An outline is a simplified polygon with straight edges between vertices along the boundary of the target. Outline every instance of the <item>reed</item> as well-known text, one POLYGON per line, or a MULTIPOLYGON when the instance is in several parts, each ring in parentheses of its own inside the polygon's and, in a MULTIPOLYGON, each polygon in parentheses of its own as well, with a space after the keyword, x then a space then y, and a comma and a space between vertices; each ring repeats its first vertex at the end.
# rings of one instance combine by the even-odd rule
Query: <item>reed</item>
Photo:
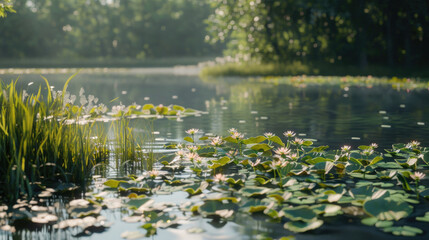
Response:
POLYGON ((100 123, 94 121, 83 124, 80 120, 84 118, 84 106, 78 107, 68 100, 66 93, 67 85, 74 75, 68 79, 61 92, 52 91, 46 78, 47 93, 43 95, 41 86, 36 94, 28 95, 25 91, 19 92, 16 87, 17 81, 13 81, 9 84, 0 83, 0 133, 0 190, 6 198, 6 202, 13 202, 24 196, 31 199, 34 188, 54 183, 75 183, 81 186, 85 186, 86 180, 91 174, 92 168, 98 163, 106 159, 108 153, 107 138, 100 123))

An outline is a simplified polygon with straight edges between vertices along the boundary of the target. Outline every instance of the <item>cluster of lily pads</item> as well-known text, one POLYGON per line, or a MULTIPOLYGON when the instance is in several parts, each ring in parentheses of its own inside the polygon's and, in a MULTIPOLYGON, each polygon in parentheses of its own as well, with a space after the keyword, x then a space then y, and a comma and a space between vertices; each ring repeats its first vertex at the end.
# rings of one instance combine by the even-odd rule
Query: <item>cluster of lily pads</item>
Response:
MULTIPOLYGON (((47 189, 29 203, 18 202, 7 214, 6 206, 2 206, 0 221, 2 230, 14 231, 15 221, 7 216, 21 216, 13 218, 41 225, 50 225, 58 229, 77 229, 75 236, 87 235, 108 228, 111 224, 99 213, 104 209, 122 209, 124 222, 141 223, 146 232, 126 231, 121 236, 127 240, 156 234, 159 228, 177 227, 196 216, 212 219, 220 225, 224 222, 233 221, 238 214, 258 216, 268 221, 283 225, 285 234, 317 231, 336 219, 350 219, 395 235, 414 236, 424 233, 422 229, 412 225, 414 221, 429 222, 429 190, 425 176, 429 168, 429 148, 420 146, 420 142, 414 141, 407 144, 395 144, 383 153, 377 151, 377 144, 363 145, 356 149, 346 146, 336 150, 329 150, 328 146, 313 147, 310 140, 296 138, 294 132, 287 130, 282 138, 271 133, 248 138, 235 129, 230 129, 227 136, 206 136, 198 129, 189 129, 183 143, 167 145, 168 149, 176 149, 176 153, 166 156, 153 170, 144 172, 141 176, 130 175, 124 178, 103 180, 98 176, 94 176, 96 189, 84 199, 74 200, 67 204, 68 219, 60 220, 40 200, 56 191, 47 189), (167 203, 156 201, 158 195, 186 193, 189 197, 167 203), (424 211, 417 213, 416 208, 424 211)), ((192 228, 188 233, 199 233, 205 230, 192 228)))

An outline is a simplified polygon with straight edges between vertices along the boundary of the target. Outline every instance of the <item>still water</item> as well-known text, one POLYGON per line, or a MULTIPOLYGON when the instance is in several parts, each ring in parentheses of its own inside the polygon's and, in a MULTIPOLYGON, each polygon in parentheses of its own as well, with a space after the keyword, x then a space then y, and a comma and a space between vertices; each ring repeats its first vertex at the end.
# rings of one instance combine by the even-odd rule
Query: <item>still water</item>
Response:
MULTIPOLYGON (((71 82, 68 89, 72 94, 78 95, 80 89, 84 87, 86 95, 91 94, 99 98, 101 102, 112 106, 121 102, 125 105, 135 103, 142 105, 148 103, 169 105, 176 104, 206 112, 200 116, 186 118, 183 122, 164 119, 154 122, 158 140, 181 140, 185 135, 185 129, 198 128, 207 133, 224 136, 229 128, 236 128, 250 137, 271 131, 280 137, 285 130, 292 130, 300 134, 301 138, 316 139, 318 145, 328 145, 333 149, 345 144, 355 146, 374 142, 384 149, 394 143, 415 140, 419 141, 425 146, 429 144, 429 89, 408 91, 395 89, 390 86, 374 86, 370 88, 358 86, 308 85, 304 87, 296 87, 285 84, 274 84, 241 78, 202 79, 197 76, 174 75, 166 70, 168 74, 139 74, 126 72, 98 74, 79 74, 71 82), (109 102, 117 97, 113 103, 109 102)), ((23 74, 17 83, 30 92, 34 92, 43 81, 39 75, 23 74), (31 82, 35 83, 27 86, 31 82)), ((69 74, 46 74, 44 75, 57 90, 61 90, 69 74)), ((0 76, 6 82, 17 77, 14 75, 0 76)))
MULTIPOLYGON (((377 143, 381 149, 388 148, 394 143, 417 140, 424 146, 429 146, 429 89, 408 91, 395 89, 390 86, 373 86, 369 88, 360 86, 309 85, 303 87, 262 82, 241 78, 202 79, 197 75, 175 75, 171 70, 159 71, 141 73, 134 71, 123 71, 104 73, 81 73, 72 80, 68 88, 71 93, 77 95, 82 87, 86 95, 91 94, 107 105, 136 103, 142 105, 147 103, 168 105, 175 104, 203 111, 201 115, 184 118, 180 120, 160 119, 154 121, 155 138, 158 147, 170 142, 181 141, 186 135, 185 131, 193 127, 215 135, 225 135, 228 129, 235 128, 249 137, 271 132, 279 136, 287 130, 293 130, 302 138, 312 139, 316 145, 328 145, 334 149, 348 144, 354 147, 364 144, 377 143)), ((238 213, 233 222, 214 222, 208 219, 194 218, 177 228, 159 229, 154 239, 256 239, 258 234, 279 238, 285 234, 281 224, 274 225, 238 213), (190 234, 187 229, 205 229, 203 234, 190 234)), ((332 223, 317 234, 317 239, 343 239, 346 234, 349 239, 378 238, 388 239, 390 236, 374 230, 369 231, 351 224, 332 223)), ((125 231, 138 231, 142 223, 126 223, 120 220, 127 215, 127 210, 103 210, 102 213, 113 225, 105 231, 91 234, 87 239, 120 239, 120 235, 125 231)), ((65 239, 75 239, 77 233, 73 231, 58 232, 48 228, 40 232, 24 232, 16 238, 65 239)), ((42 78, 35 74, 21 74, 17 85, 29 92, 35 92, 43 82, 42 78)), ((66 80, 72 74, 43 74, 57 90, 61 90, 66 80)), ((154 197, 155 201, 179 202, 187 197, 186 192, 177 192, 172 195, 159 195, 154 197)), ((1 79, 7 83, 12 79, 16 79, 18 75, 0 75, 1 79)), ((301 234, 297 239, 315 239, 315 235, 301 234)), ((134 126, 139 132, 139 120, 134 120, 134 126)), ((6 239, 12 236, 4 233, 0 235, 6 239)), ((179 216, 180 210, 172 209, 179 216)))

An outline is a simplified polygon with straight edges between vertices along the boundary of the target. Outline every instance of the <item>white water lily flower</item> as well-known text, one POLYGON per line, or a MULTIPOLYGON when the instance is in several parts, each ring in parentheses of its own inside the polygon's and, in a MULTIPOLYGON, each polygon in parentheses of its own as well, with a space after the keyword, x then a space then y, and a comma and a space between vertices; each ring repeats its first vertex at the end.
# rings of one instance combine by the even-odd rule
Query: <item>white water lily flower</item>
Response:
POLYGON ((345 145, 342 147, 341 146, 341 151, 346 152, 350 151, 351 150, 351 146, 345 145))
POLYGON ((222 145, 223 143, 223 141, 221 137, 219 136, 212 138, 211 141, 211 145, 215 146, 217 147, 222 145))
POLYGON ((426 175, 424 173, 420 172, 416 172, 410 175, 410 176, 412 179, 417 181, 423 179, 426 175))
POLYGON ((283 135, 286 137, 291 138, 295 136, 297 134, 295 132, 291 131, 286 131, 288 132, 284 132, 283 135))
POLYGON ((230 135, 231 133, 231 135, 237 132, 238 131, 234 128, 230 128, 228 131, 230 135))
POLYGON ((217 182, 221 182, 226 181, 226 179, 225 175, 224 175, 220 173, 216 174, 214 177, 214 181, 217 182))
POLYGON ((416 141, 412 141, 405 146, 408 148, 417 148, 420 144, 420 142, 416 141))
POLYGON ((186 133, 192 135, 193 135, 199 132, 199 129, 193 128, 192 128, 188 130, 187 129, 186 133))
POLYGON ((304 140, 299 138, 295 138, 294 143, 294 144, 298 145, 302 145, 304 142, 304 140))
POLYGON ((377 148, 378 148, 378 144, 374 143, 371 143, 370 147, 374 149, 377 148))
POLYGON ((244 135, 238 132, 234 132, 231 136, 233 138, 239 140, 244 138, 244 135))
POLYGON ((262 159, 258 159, 254 162, 250 162, 250 165, 253 167, 255 167, 260 164, 261 160, 262 159))
POLYGON ((270 138, 276 135, 270 132, 266 132, 265 134, 264 132, 264 136, 267 138, 270 138))

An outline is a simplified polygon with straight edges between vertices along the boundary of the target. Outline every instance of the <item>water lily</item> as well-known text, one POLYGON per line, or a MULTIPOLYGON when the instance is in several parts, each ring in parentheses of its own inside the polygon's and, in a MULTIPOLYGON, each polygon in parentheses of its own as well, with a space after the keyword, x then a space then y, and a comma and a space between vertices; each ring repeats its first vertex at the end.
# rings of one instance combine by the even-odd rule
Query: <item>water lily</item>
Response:
POLYGON ((266 132, 265 134, 264 132, 264 136, 267 138, 270 138, 276 135, 270 132, 266 132))
POLYGON ((184 158, 185 154, 186 153, 182 150, 180 150, 175 153, 177 157, 178 156, 180 159, 184 158))
POLYGON ((218 147, 222 145, 223 143, 223 141, 221 137, 219 136, 212 138, 211 141, 211 145, 218 147))
POLYGON ((233 128, 230 128, 228 131, 228 133, 232 135, 233 134, 237 132, 237 129, 233 128))
POLYGON ((290 160, 294 161, 297 161, 299 157, 296 153, 294 153, 287 156, 290 160))
POLYGON ((367 149, 365 149, 362 153, 367 156, 369 156, 373 154, 374 152, 375 151, 371 148, 367 149))
POLYGON ((217 182, 221 182, 226 181, 226 179, 225 175, 224 175, 220 173, 216 174, 214 177, 214 181, 217 182))
POLYGON ((408 148, 417 148, 420 144, 420 142, 416 141, 412 141, 405 146, 408 148))
POLYGON ((250 162, 250 164, 253 168, 260 164, 261 160, 262 159, 258 159, 254 162, 250 162))
POLYGON ((415 172, 409 176, 414 180, 415 180, 415 188, 416 198, 419 199, 419 181, 425 177, 425 174, 421 172, 415 172))
POLYGON ((150 178, 155 179, 159 174, 160 173, 156 170, 151 170, 153 171, 149 171, 148 174, 150 178))
POLYGON ((274 154, 275 152, 278 156, 279 155, 284 158, 285 157, 289 154, 291 150, 286 147, 279 147, 281 148, 276 148, 278 149, 274 150, 274 154))
POLYGON ((351 146, 345 145, 342 147, 341 146, 341 151, 345 152, 349 152, 351 150, 351 146))
POLYGON ((370 146, 372 149, 378 148, 378 144, 374 143, 371 143, 370 146))
POLYGON ((244 138, 244 135, 238 132, 234 132, 231 137, 235 139, 239 140, 244 138))
POLYGON ((186 156, 190 161, 195 161, 193 160, 197 161, 200 160, 201 157, 195 152, 189 152, 191 153, 187 153, 186 156))
POLYGON ((415 172, 409 176, 414 180, 418 181, 422 179, 426 176, 424 173, 420 172, 415 172))
POLYGON ((185 147, 191 152, 196 152, 198 149, 198 147, 193 145, 189 145, 185 147))
POLYGON ((187 129, 186 133, 192 135, 194 135, 200 131, 201 130, 194 128, 192 128, 188 130, 187 129))
POLYGON ((284 132, 283 135, 289 138, 291 138, 295 136, 297 134, 295 132, 291 131, 286 131, 288 132, 284 132))
POLYGON ((299 138, 295 138, 294 143, 296 145, 302 145, 304 142, 304 140, 299 138))

